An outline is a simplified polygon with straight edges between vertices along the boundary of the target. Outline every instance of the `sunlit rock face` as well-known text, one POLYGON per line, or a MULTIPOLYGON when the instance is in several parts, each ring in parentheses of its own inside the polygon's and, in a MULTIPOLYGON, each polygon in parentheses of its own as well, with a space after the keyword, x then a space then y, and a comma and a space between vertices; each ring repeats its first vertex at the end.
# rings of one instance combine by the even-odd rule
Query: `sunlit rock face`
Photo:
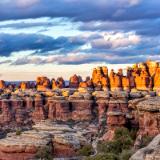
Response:
POLYGON ((57 78, 57 80, 53 79, 52 79, 51 83, 52 87, 52 89, 65 88, 65 82, 63 78, 61 77, 57 78))
POLYGON ((5 81, 1 80, 0 81, 0 89, 5 89, 6 87, 5 81))
POLYGON ((28 82, 21 82, 20 85, 20 89, 25 90, 31 88, 30 83, 28 82))
MULTIPOLYGON (((39 91, 44 91, 48 90, 53 89, 71 88, 91 88, 98 91, 102 90, 107 91, 111 90, 112 91, 120 91, 125 90, 123 91, 140 90, 146 91, 149 90, 155 90, 159 93, 160 85, 160 66, 158 62, 148 60, 147 62, 134 64, 132 67, 128 67, 128 68, 124 70, 120 69, 116 72, 112 69, 109 73, 107 66, 98 67, 93 69, 91 78, 87 76, 85 80, 82 79, 82 77, 75 74, 69 78, 69 85, 66 85, 64 80, 63 77, 58 77, 60 78, 50 80, 50 79, 44 76, 40 77, 37 77, 36 82, 36 87, 34 83, 25 82, 21 82, 19 86, 19 88, 23 90, 36 88, 39 91)), ((14 90, 17 86, 12 84, 6 85, 6 84, 2 79, 0 82, 0 89, 9 89, 14 90)))
POLYGON ((159 92, 160 86, 160 68, 157 68, 155 75, 153 79, 154 86, 154 90, 158 90, 159 92))
POLYGON ((109 88, 109 83, 108 72, 108 68, 106 67, 98 67, 94 69, 92 73, 92 79, 94 87, 98 89, 108 90, 109 88))
POLYGON ((37 77, 36 81, 37 89, 37 90, 41 91, 45 91, 45 90, 50 88, 50 80, 46 77, 37 77))

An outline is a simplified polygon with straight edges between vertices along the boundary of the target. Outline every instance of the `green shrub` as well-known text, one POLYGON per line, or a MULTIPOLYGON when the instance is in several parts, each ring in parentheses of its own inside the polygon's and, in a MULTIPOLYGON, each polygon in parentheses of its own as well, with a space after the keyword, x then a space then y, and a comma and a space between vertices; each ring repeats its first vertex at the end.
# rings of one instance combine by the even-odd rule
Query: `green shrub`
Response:
POLYGON ((133 139, 131 137, 129 130, 126 128, 118 128, 117 130, 116 128, 114 140, 116 143, 117 146, 118 144, 119 151, 122 152, 122 150, 131 148, 131 147, 133 144, 133 139))
POLYGON ((97 148, 99 153, 116 153, 120 152, 120 148, 118 144, 117 146, 117 141, 109 141, 107 142, 102 142, 98 143, 97 148))
POLYGON ((148 136, 144 136, 143 138, 142 136, 142 141, 140 147, 141 148, 145 147, 146 146, 152 141, 153 137, 148 136))
POLYGON ((133 140, 135 141, 137 136, 137 133, 138 129, 136 127, 135 129, 131 129, 130 131, 130 135, 133 140))
POLYGON ((133 153, 133 151, 131 150, 123 150, 119 156, 119 160, 129 160, 129 159, 133 153))
POLYGON ((50 146, 42 147, 44 148, 39 148, 36 154, 35 158, 39 159, 48 160, 53 160, 52 147, 53 146, 48 145, 50 146))
POLYGON ((78 155, 83 156, 89 156, 94 153, 92 146, 93 145, 88 145, 84 146, 80 149, 78 151, 78 155))
POLYGON ((98 152, 103 153, 120 153, 124 150, 126 149, 130 149, 132 147, 133 143, 133 141, 128 130, 129 129, 123 128, 118 128, 115 132, 115 136, 113 140, 111 141, 106 142, 102 142, 98 143, 98 152))
POLYGON ((16 135, 18 136, 22 134, 22 131, 18 129, 17 131, 16 129, 16 135))
POLYGON ((118 158, 116 154, 111 153, 107 153, 105 154, 99 154, 93 157, 88 157, 84 160, 118 160, 118 158))

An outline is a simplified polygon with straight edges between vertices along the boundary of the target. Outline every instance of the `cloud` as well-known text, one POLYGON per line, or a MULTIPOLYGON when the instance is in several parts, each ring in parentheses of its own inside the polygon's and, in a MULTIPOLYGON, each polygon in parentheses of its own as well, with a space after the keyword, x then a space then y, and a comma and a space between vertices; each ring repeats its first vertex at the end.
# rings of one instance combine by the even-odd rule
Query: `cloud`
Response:
POLYGON ((78 0, 53 0, 55 1, 49 0, 31 0, 14 0, 16 1, 11 1, 7 3, 1 3, 0 20, 15 19, 37 18, 40 17, 66 17, 71 19, 75 21, 87 21, 100 20, 105 21, 103 20, 114 21, 139 20, 142 19, 152 19, 157 18, 160 16, 160 12, 159 8, 160 2, 156 0, 151 0, 153 1, 147 0, 111 0, 113 1, 107 0, 93 0, 91 4, 90 1, 86 0, 76 1, 78 0), (12 14, 9 12, 12 11, 12 14))
POLYGON ((105 34, 103 38, 97 39, 92 41, 91 44, 93 48, 101 48, 108 49, 112 48, 113 49, 123 47, 129 47, 133 45, 137 45, 141 41, 140 37, 134 34, 128 34, 118 33, 115 33, 111 34, 105 34))
POLYGON ((112 31, 119 32, 132 32, 130 31, 137 32, 135 33, 139 35, 150 36, 155 36, 160 35, 160 18, 157 19, 147 20, 126 21, 113 21, 115 22, 107 21, 94 21, 90 22, 82 23, 81 24, 79 27, 80 30, 83 31, 101 32, 108 32, 112 31))
POLYGON ((4 61, 0 61, 0 65, 9 63, 13 62, 10 60, 2 60, 4 61))
POLYGON ((75 64, 104 62, 111 63, 125 63, 136 62, 142 60, 144 60, 152 54, 151 58, 159 55, 160 45, 160 11, 159 9, 160 1, 156 0, 107 0, 94 0, 91 2, 87 0, 31 0, 6 0, 0 3, 0 21, 2 22, 0 25, 1 30, 0 33, 0 56, 4 56, 10 59, 15 58, 12 53, 15 52, 21 55, 24 51, 28 51, 32 50, 34 53, 25 57, 20 57, 10 61, 0 62, 0 64, 4 64, 11 63, 12 65, 35 64, 37 65, 51 63, 60 64, 75 64), (59 18, 59 21, 54 20, 59 18))
POLYGON ((3 56, 8 56, 13 52, 23 51, 28 50, 35 50, 36 52, 37 53, 42 54, 46 52, 60 50, 65 50, 70 51, 77 48, 82 45, 84 44, 84 42, 79 40, 70 40, 70 38, 68 37, 59 37, 55 39, 51 37, 43 35, 37 34, 0 34, 0 55, 3 56))
POLYGON ((20 7, 26 7, 31 6, 38 3, 40 1, 38 0, 16 0, 16 4, 20 7))
POLYGON ((51 22, 45 23, 47 22, 26 22, 28 23, 24 22, 18 22, 16 23, 4 24, 0 25, 0 28, 6 28, 4 29, 8 28, 19 29, 24 29, 36 27, 46 27, 55 26, 56 24, 51 22))
POLYGON ((69 53, 71 54, 63 55, 58 55, 43 57, 35 57, 20 58, 16 59, 18 60, 13 61, 11 65, 20 65, 31 64, 42 65, 49 64, 68 65, 77 65, 82 64, 99 63, 118 64, 136 63, 139 62, 146 61, 147 59, 160 60, 160 58, 159 54, 152 55, 146 56, 146 54, 133 55, 123 56, 110 53, 97 53, 93 55, 92 53, 84 54, 86 53, 80 53, 77 55, 73 54, 75 53, 69 53), (157 59, 156 58, 157 56, 157 59))

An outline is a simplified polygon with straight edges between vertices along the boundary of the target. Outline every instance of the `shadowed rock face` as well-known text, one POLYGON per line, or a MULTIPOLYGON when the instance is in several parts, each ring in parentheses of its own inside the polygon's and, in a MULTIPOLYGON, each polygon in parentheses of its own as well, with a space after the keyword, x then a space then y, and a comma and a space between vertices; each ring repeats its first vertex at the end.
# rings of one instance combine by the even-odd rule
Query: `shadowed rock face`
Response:
POLYGON ((160 98, 158 97, 153 97, 155 98, 150 98, 146 100, 142 101, 141 102, 137 104, 137 108, 138 108, 140 113, 139 118, 139 134, 144 135, 149 135, 153 136, 159 133, 160 131, 160 123, 159 125, 160 119, 160 98))

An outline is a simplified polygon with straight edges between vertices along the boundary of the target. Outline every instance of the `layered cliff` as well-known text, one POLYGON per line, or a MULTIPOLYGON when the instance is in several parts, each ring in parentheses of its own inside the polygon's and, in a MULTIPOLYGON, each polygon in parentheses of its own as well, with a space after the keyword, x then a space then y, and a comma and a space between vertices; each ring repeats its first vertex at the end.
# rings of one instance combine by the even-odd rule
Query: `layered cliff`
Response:
POLYGON ((73 75, 70 79, 68 87, 62 77, 50 80, 46 77, 38 77, 36 83, 22 82, 17 89, 14 85, 7 85, 4 81, 0 81, 0 129, 3 135, 0 140, 0 159, 6 160, 23 159, 33 158, 46 146, 50 148, 50 154, 56 157, 67 157, 78 156, 77 151, 86 145, 93 144, 98 141, 112 141, 115 135, 115 131, 119 128, 128 128, 128 130, 137 129, 136 138, 134 148, 139 148, 141 140, 144 136, 148 136, 153 137, 160 134, 160 127, 159 123, 160 119, 159 75, 160 75, 158 63, 149 61, 148 62, 136 65, 131 68, 128 68, 125 76, 120 68, 116 74, 114 70, 108 71, 107 67, 99 67, 93 70, 92 78, 87 77, 84 82, 79 75, 73 75), (15 132, 18 130, 22 132, 19 136, 15 133, 10 134, 10 132, 15 132), (5 133, 9 133, 6 137, 4 137, 5 133))

